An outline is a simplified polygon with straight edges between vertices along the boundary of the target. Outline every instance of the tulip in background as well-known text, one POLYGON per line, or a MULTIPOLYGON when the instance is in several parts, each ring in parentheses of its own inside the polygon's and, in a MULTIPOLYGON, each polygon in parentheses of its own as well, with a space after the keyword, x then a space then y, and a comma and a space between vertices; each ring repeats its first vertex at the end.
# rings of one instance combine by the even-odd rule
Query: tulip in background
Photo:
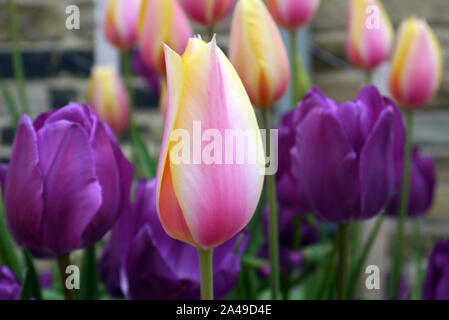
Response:
POLYGON ((232 8, 236 0, 179 0, 186 13, 194 20, 199 23, 210 27, 216 24, 228 14, 232 8))
POLYGON ((355 67, 370 71, 386 60, 389 56, 394 36, 394 30, 391 22, 381 2, 377 0, 348 0, 348 13, 346 37, 346 52, 349 60, 355 67))
POLYGON ((112 128, 115 134, 119 135, 125 131, 129 124, 129 103, 126 89, 121 78, 115 68, 111 66, 96 66, 92 69, 88 84, 88 98, 91 105, 96 114, 112 128))
MULTIPOLYGON (((169 99, 157 176, 157 204, 159 217, 164 228, 171 237, 188 243, 198 248, 201 270, 202 298, 212 299, 212 273, 211 269, 212 249, 232 238, 247 225, 254 213, 260 197, 264 178, 261 174, 259 164, 246 161, 242 164, 206 163, 195 164, 191 161, 178 163, 173 162, 171 151, 175 143, 169 138, 174 130, 183 129, 192 136, 193 132, 193 121, 201 122, 203 130, 212 129, 218 131, 225 138, 225 130, 234 129, 249 130, 254 133, 255 140, 247 145, 246 154, 256 154, 263 149, 258 124, 248 96, 238 76, 230 62, 216 45, 215 38, 208 44, 198 39, 192 38, 182 58, 169 48, 165 48, 167 71, 168 93, 169 99)), ((234 143, 232 150, 234 155, 236 147, 234 143)))
POLYGON ((392 64, 389 81, 390 89, 392 95, 399 105, 408 109, 412 109, 424 106, 434 97, 441 83, 443 67, 443 59, 440 44, 435 34, 426 21, 412 17, 404 21, 399 28, 392 64))
POLYGON ((103 29, 106 37, 109 42, 121 50, 129 50, 135 45, 138 39, 137 23, 138 19, 141 2, 141 0, 107 0, 103 19, 103 29))
POLYGON ((266 0, 267 6, 273 17, 276 22, 282 27, 290 30, 294 30, 299 28, 303 26, 309 22, 315 15, 320 4, 320 0, 266 0))
POLYGON ((5 179, 2 183, 5 209, 8 225, 18 243, 42 254, 56 254, 59 260, 67 263, 69 252, 76 249, 89 247, 99 241, 112 226, 127 203, 133 176, 134 168, 123 155, 118 146, 117 141, 110 128, 98 119, 89 106, 72 103, 58 110, 43 113, 32 122, 27 115, 23 115, 20 119, 13 145, 11 157, 5 179))
POLYGON ((236 6, 232 22, 230 43, 229 46, 229 56, 231 61, 239 74, 251 100, 254 106, 259 108, 266 109, 272 107, 283 95, 288 87, 290 74, 289 63, 287 53, 278 29, 270 14, 264 4, 261 0, 239 0, 236 6))
POLYGON ((291 150, 294 174, 305 193, 313 212, 324 220, 339 224, 338 236, 339 247, 338 298, 343 300, 346 296, 346 280, 347 242, 348 223, 355 220, 369 219, 381 213, 388 203, 393 192, 395 179, 395 163, 403 159, 395 159, 398 154, 395 149, 404 147, 394 142, 402 136, 396 133, 404 130, 399 109, 389 100, 383 98, 375 87, 367 86, 359 93, 354 102, 339 103, 324 96, 318 88, 312 88, 305 96, 296 110, 296 144, 291 150))
MULTIPOLYGON (((127 299, 200 299, 200 280, 198 259, 195 248, 190 245, 172 238, 167 235, 163 229, 158 218, 156 203, 156 180, 141 180, 137 182, 135 202, 129 206, 121 216, 114 228, 100 260, 100 276, 112 295, 117 296, 124 294, 127 299)), ((213 260, 214 295, 218 298, 223 298, 236 284, 240 269, 240 258, 246 246, 247 237, 243 232, 216 248, 213 260)))
POLYGON ((423 299, 428 300, 449 300, 449 240, 445 240, 437 243, 434 247, 429 258, 423 293, 423 299))
POLYGON ((165 65, 163 43, 170 47, 178 53, 182 53, 187 45, 188 40, 193 34, 186 16, 177 0, 142 0, 142 7, 139 20, 139 48, 142 59, 150 70, 165 76, 165 65))
POLYGON ((399 105, 404 108, 405 113, 407 134, 404 152, 404 160, 402 185, 399 208, 399 218, 397 226, 396 239, 391 283, 389 289, 390 296, 396 296, 399 288, 399 280, 402 267, 404 239, 403 239, 405 219, 408 211, 410 192, 410 182, 413 136, 413 110, 430 102, 436 93, 441 82, 443 63, 441 48, 436 35, 425 21, 412 17, 402 22, 398 32, 389 79, 390 92, 399 105))
MULTIPOLYGON (((429 155, 423 155, 417 146, 415 146, 412 153, 410 187, 410 195, 407 215, 411 217, 421 216, 428 211, 432 203, 436 186, 436 171, 433 157, 429 155)), ((400 193, 398 188, 389 206, 387 213, 392 216, 398 216, 399 214, 400 193)))
POLYGON ((19 299, 22 286, 14 273, 6 266, 0 266, 0 300, 17 300, 19 299))

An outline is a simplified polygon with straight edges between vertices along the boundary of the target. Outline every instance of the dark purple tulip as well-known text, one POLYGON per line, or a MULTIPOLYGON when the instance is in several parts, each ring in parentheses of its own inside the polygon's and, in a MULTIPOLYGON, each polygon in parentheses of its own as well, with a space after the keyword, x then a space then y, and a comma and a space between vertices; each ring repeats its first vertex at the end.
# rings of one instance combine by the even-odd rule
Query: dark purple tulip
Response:
MULTIPOLYGON (((425 214, 429 209, 433 200, 436 183, 436 177, 434 159, 429 155, 422 155, 418 147, 414 146, 413 150, 411 166, 410 194, 408 216, 419 216, 425 214)), ((397 216, 399 212, 400 194, 399 189, 395 194, 389 206, 388 214, 392 216, 397 216)))
POLYGON ((150 70, 143 61, 143 60, 138 50, 132 56, 132 69, 133 73, 137 75, 142 77, 145 81, 148 87, 154 95, 159 96, 160 90, 160 78, 158 74, 150 70))
MULTIPOLYGON (((166 234, 161 225, 157 215, 155 181, 154 180, 140 180, 137 185, 135 203, 131 204, 123 214, 114 228, 100 260, 99 270, 100 276, 111 294, 117 296, 122 293, 130 299, 200 299, 200 279, 198 258, 196 250, 193 246, 173 239, 166 234)), ((240 258, 246 246, 247 237, 242 233, 214 249, 213 260, 214 284, 214 294, 217 299, 224 297, 235 286, 240 269, 240 258), (235 251, 239 240, 241 240, 237 255, 235 251)))
POLYGON ((4 202, 8 225, 18 243, 40 253, 62 254, 78 248, 90 246, 100 240, 116 221, 128 201, 134 168, 123 155, 118 146, 117 141, 110 128, 94 114, 89 106, 71 103, 67 107, 41 114, 33 123, 26 114, 20 118, 12 150, 11 158, 4 182, 4 202))
MULTIPOLYGON (((316 227, 305 221, 304 216, 301 224, 300 243, 300 247, 296 249, 294 247, 295 220, 299 215, 290 208, 284 208, 282 206, 279 210, 279 224, 278 228, 279 236, 279 245, 280 267, 283 272, 287 272, 292 269, 301 267, 304 261, 304 257, 301 250, 306 246, 317 243, 319 239, 319 232, 316 227)), ((268 206, 265 206, 262 216, 266 237, 268 240, 268 206)), ((268 258, 268 243, 265 243, 259 255, 264 258, 268 258)), ((267 276, 270 272, 270 268, 268 265, 260 271, 267 276)))
POLYGON ((449 240, 437 242, 432 251, 428 262, 426 279, 425 280, 423 292, 423 299, 428 300, 449 300, 449 240))
POLYGON ((368 219, 382 212, 391 197, 399 179, 396 175, 401 166, 405 131, 400 113, 391 100, 382 97, 375 87, 369 86, 361 90, 354 102, 339 103, 324 96, 317 86, 309 90, 295 111, 294 118, 296 125, 296 144, 291 150, 293 174, 303 189, 313 212, 323 219, 335 223, 343 223, 358 219, 368 219))
POLYGON ((18 279, 12 271, 6 266, 0 266, 0 300, 18 300, 20 296, 21 289, 21 285, 18 279))
POLYGON ((293 110, 286 113, 282 117, 279 129, 278 152, 280 156, 279 159, 278 170, 276 174, 276 180, 277 198, 280 205, 285 208, 290 208, 297 213, 304 214, 310 212, 310 207, 308 204, 301 184, 295 181, 292 171, 292 162, 290 154, 290 150, 295 144, 295 132, 296 128, 294 119, 295 111, 293 110))

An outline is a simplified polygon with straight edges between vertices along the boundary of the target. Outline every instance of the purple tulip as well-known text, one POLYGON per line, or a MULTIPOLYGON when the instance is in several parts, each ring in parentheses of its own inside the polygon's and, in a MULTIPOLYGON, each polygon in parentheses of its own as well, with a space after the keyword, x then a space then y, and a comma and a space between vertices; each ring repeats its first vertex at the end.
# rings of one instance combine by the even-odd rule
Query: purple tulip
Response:
MULTIPOLYGON (((280 267, 283 272, 287 272, 292 269, 301 267, 304 262, 304 257, 301 250, 306 246, 317 243, 319 239, 319 232, 317 228, 309 223, 303 218, 301 225, 300 240, 300 247, 296 249, 294 248, 295 220, 299 215, 289 208, 280 207, 279 212, 279 225, 278 229, 279 235, 279 245, 280 267)), ((268 211, 268 206, 265 206, 262 215, 263 222, 266 239, 268 239, 268 224, 269 216, 268 211)), ((269 258, 268 249, 268 243, 265 243, 262 247, 260 254, 261 257, 265 258, 269 258)), ((268 275, 271 273, 269 264, 260 270, 263 274, 268 275)))
POLYGON ((22 287, 18 279, 12 271, 6 266, 0 266, 0 300, 18 300, 20 296, 21 288, 22 287))
POLYGON ((342 223, 357 219, 368 219, 378 214, 384 209, 400 179, 396 173, 401 168, 405 131, 400 113, 392 101, 381 96, 375 87, 367 86, 359 93, 354 102, 339 103, 324 96, 318 87, 310 89, 298 106, 293 117, 296 128, 296 144, 291 150, 293 173, 304 192, 313 212, 323 219, 335 223, 342 223))
POLYGON ((425 280, 423 292, 423 299, 428 300, 449 300, 449 240, 437 242, 432 251, 428 262, 426 279, 425 280))
MULTIPOLYGON (((436 182, 436 177, 434 159, 429 155, 422 155, 418 147, 414 146, 413 150, 411 167, 410 194, 408 215, 412 217, 425 214, 429 209, 433 201, 436 182)), ((389 206, 388 215, 397 216, 399 212, 400 192, 399 189, 395 194, 389 206)))
POLYGON ((291 169, 292 165, 292 161, 290 155, 290 150, 295 144, 295 132, 296 128, 295 123, 295 109, 286 113, 282 117, 279 129, 278 152, 280 156, 279 159, 278 170, 276 174, 276 184, 277 198, 280 205, 285 208, 290 208, 296 213, 305 214, 311 211, 311 209, 307 202, 303 189, 300 183, 296 182, 291 169))
MULTIPOLYGON (((122 293, 130 299, 200 299, 200 278, 198 258, 196 249, 190 245, 169 237, 163 229, 158 218, 156 206, 156 180, 140 180, 137 185, 135 202, 128 207, 114 227, 101 258, 99 268, 100 277, 112 295, 118 296, 122 293)), ((215 248, 213 259, 214 285, 214 294, 216 298, 222 298, 235 286, 240 269, 240 258, 246 246, 247 236, 241 233, 234 238, 215 248), (234 252, 239 244, 238 253, 234 252)))
POLYGON ((4 181, 4 202, 8 225, 18 243, 38 252, 56 254, 65 253, 78 248, 84 248, 93 244, 100 240, 116 221, 128 201, 134 170, 132 164, 124 157, 110 128, 94 114, 89 106, 71 103, 67 107, 41 114, 33 123, 27 115, 20 117, 8 169, 4 181))

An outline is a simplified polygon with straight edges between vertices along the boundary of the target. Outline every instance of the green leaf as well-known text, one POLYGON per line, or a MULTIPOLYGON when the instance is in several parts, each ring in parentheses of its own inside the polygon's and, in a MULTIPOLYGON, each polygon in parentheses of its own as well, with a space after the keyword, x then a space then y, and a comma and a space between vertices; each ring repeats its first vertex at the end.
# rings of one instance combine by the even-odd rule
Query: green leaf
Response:
POLYGON ((14 129, 16 128, 19 119, 19 115, 14 101, 10 92, 3 80, 0 80, 0 90, 2 94, 5 104, 9 112, 14 129))
POLYGON ((94 300, 98 299, 98 278, 96 256, 95 245, 94 245, 85 249, 83 255, 81 274, 81 284, 79 297, 83 300, 94 300))
POLYGON ((136 157, 137 155, 137 160, 142 170, 145 177, 149 179, 150 178, 155 177, 157 169, 157 163, 153 160, 148 151, 145 141, 142 136, 138 128, 134 124, 130 124, 130 129, 131 137, 136 157))
POLYGON ((8 266, 15 274, 20 280, 22 277, 21 269, 22 269, 18 258, 15 251, 15 247, 12 239, 10 234, 7 229, 4 217, 2 198, 0 196, 0 264, 8 266))
POLYGON ((31 255, 27 249, 23 247, 23 253, 26 266, 25 280, 24 280, 20 297, 21 300, 28 300, 32 298, 38 300, 42 300, 42 294, 40 285, 36 269, 33 262, 31 255))
POLYGON ((297 72, 296 77, 296 84, 297 86, 295 90, 295 101, 298 101, 302 99, 307 90, 311 88, 311 81, 308 73, 307 70, 304 65, 300 55, 297 55, 295 59, 296 68, 297 72))

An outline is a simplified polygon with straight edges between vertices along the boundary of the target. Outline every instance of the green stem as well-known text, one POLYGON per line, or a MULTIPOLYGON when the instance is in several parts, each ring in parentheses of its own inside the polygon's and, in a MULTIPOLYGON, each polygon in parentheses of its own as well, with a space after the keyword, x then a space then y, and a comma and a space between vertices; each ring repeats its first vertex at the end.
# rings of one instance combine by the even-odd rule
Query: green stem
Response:
POLYGON ((423 279, 424 279, 424 271, 421 258, 422 258, 422 246, 420 224, 420 220, 416 218, 413 222, 414 230, 415 248, 416 262, 415 260, 416 266, 416 274, 417 284, 416 295, 416 299, 419 300, 421 299, 423 279))
POLYGON ((348 288, 348 296, 351 300, 353 298, 356 286, 366 260, 370 252, 375 239, 376 239, 381 226, 384 219, 384 214, 383 214, 377 218, 376 223, 372 229, 365 244, 362 249, 361 254, 357 260, 352 271, 351 271, 348 288))
POLYGON ((333 243, 330 255, 329 255, 325 265, 324 268, 324 277, 323 277, 316 295, 316 300, 321 300, 326 292, 326 290, 329 286, 331 278, 332 273, 332 269, 335 264, 336 254, 337 256, 338 242, 338 235, 334 238, 333 243))
POLYGON ((291 79, 291 104, 292 108, 295 108, 298 101, 297 95, 298 83, 298 65, 297 61, 298 51, 297 34, 296 30, 291 30, 290 32, 289 30, 290 48, 290 56, 292 72, 291 79))
POLYGON ((134 97, 134 91, 132 82, 133 76, 131 64, 131 52, 125 50, 123 51, 122 52, 122 67, 124 79, 125 84, 128 95, 130 110, 130 127, 133 125, 134 121, 135 102, 134 97))
POLYGON ((19 98, 21 102, 23 110, 23 113, 29 114, 30 111, 28 99, 25 88, 25 77, 24 72, 23 63, 20 50, 20 38, 16 12, 14 2, 13 0, 8 0, 8 13, 10 21, 11 34, 12 42, 12 57, 13 69, 18 88, 19 98))
POLYGON ((7 228, 4 214, 2 197, 0 195, 0 264, 8 266, 15 274, 19 279, 22 279, 22 272, 21 274, 22 269, 20 264, 19 259, 16 254, 15 249, 12 238, 7 228))
POLYGON ((370 70, 366 70, 364 73, 365 78, 364 83, 365 81, 365 85, 372 85, 373 83, 373 72, 370 70))
POLYGON ((203 250, 198 248, 199 263, 200 267, 201 285, 201 300, 214 300, 213 283, 213 272, 212 268, 213 268, 212 262, 213 256, 213 249, 203 250))
POLYGON ((94 300, 98 299, 98 278, 96 258, 95 244, 90 247, 84 249, 82 264, 81 285, 79 294, 79 298, 85 300, 94 300))
POLYGON ((66 273, 66 269, 70 264, 70 254, 68 253, 64 253, 66 254, 61 254, 57 255, 57 258, 60 276, 61 280, 61 284, 63 289, 65 300, 75 300, 76 298, 76 294, 75 290, 70 290, 72 289, 67 288, 66 283, 67 274, 66 273))
MULTIPOLYGON (((275 175, 267 175, 267 201, 269 204, 269 250, 271 273, 271 283, 272 299, 276 300, 280 298, 280 280, 279 257, 278 230, 278 217, 276 201, 275 175)), ((266 132, 266 147, 267 153, 271 152, 270 133, 270 128, 267 110, 262 110, 262 115, 266 132)))
POLYGON ((209 37, 210 40, 211 38, 211 41, 215 33, 215 30, 213 24, 212 26, 207 27, 207 33, 209 37))
POLYGON ((410 169, 412 148, 413 132, 413 110, 406 110, 405 112, 407 133, 406 138, 406 142, 404 152, 404 164, 402 180, 400 204, 399 217, 397 224, 397 228, 395 245, 393 265, 392 275, 388 290, 390 299, 396 297, 398 292, 403 262, 404 232, 406 218, 408 210, 410 186, 410 169))
POLYGON ((338 291, 337 296, 338 300, 342 300, 346 299, 347 280, 348 266, 347 260, 348 256, 348 232, 349 224, 345 223, 338 226, 338 244, 339 250, 338 275, 338 280, 337 285, 338 291))
POLYGON ((18 121, 19 119, 19 115, 16 108, 14 101, 10 92, 6 84, 3 80, 0 80, 0 90, 11 117, 11 121, 14 129, 14 131, 17 126, 18 121))

